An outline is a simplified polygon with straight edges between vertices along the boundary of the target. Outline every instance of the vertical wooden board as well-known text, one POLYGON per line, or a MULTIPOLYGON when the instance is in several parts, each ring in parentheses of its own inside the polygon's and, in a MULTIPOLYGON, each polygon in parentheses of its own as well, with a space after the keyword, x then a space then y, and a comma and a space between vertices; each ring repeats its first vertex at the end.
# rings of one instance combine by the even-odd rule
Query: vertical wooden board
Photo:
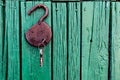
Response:
POLYGON ((9 29, 7 31, 8 35, 7 33, 8 37, 8 46, 7 44, 8 48, 8 63, 7 67, 8 65, 7 78, 9 80, 15 80, 13 79, 18 80, 20 80, 20 60, 19 56, 20 58, 19 45, 20 47, 19 42, 19 2, 17 1, 6 1, 6 19, 5 28, 9 29))
MULTIPOLYGON (((3 42, 2 37, 3 39, 3 17, 1 16, 3 16, 2 12, 2 8, 4 7, 0 6, 0 17, 1 15, 0 20, 0 73, 1 71, 0 75, 0 79, 2 79, 2 74, 3 76, 2 71, 3 73, 2 68, 3 70, 2 65, 3 65, 2 56, 3 49, 2 48, 3 42)), ((0 5, 1 4, 4 2, 0 1, 0 5)))
POLYGON ((7 39, 8 34, 7 27, 5 27, 5 8, 3 4, 4 4, 3 1, 0 1, 1 5, 0 6, 0 79, 2 80, 6 80, 7 78, 7 72, 8 68, 7 70, 8 65, 7 67, 8 63, 7 65, 8 61, 7 63, 7 56, 8 58, 7 53, 8 49, 7 51, 8 39, 7 41, 8 37, 7 39))
POLYGON ((32 2, 31 1, 24 3, 25 2, 21 2, 21 10, 22 26, 22 79, 25 80, 51 80, 51 41, 44 49, 44 53, 43 58, 44 56, 43 60, 44 58, 43 62, 43 66, 41 68, 40 65, 40 57, 38 48, 34 47, 29 44, 28 43, 25 38, 25 32, 33 26, 40 18, 41 17, 43 16, 44 12, 44 10, 42 9, 38 9, 35 11, 29 16, 27 14, 28 10, 30 9, 37 4, 43 4, 47 6, 49 10, 49 14, 47 18, 44 20, 50 27, 51 25, 51 3, 49 2, 32 2))
POLYGON ((82 80, 108 80, 108 41, 109 25, 109 10, 110 5, 109 2, 83 2, 82 7, 82 80))
POLYGON ((112 34, 111 32, 112 36, 112 43, 111 58, 111 80, 120 80, 120 74, 119 76, 120 72, 120 32, 119 34, 120 30, 119 32, 120 28, 120 22, 119 24, 120 18, 120 11, 119 6, 120 8, 120 3, 113 2, 112 5, 112 34))
MULTIPOLYGON (((3 67, 4 63, 3 65, 3 34, 4 36, 3 31, 3 6, 0 6, 0 17, 1 15, 0 20, 0 79, 3 80, 4 80, 4 73, 3 73, 5 69, 3 67)), ((0 4, 3 4, 2 0, 1 2, 0 0, 0 4)))
POLYGON ((53 26, 53 48, 52 46, 53 50, 52 48, 53 52, 53 58, 52 56, 53 60, 53 80, 66 80, 67 78, 67 24, 66 19, 67 21, 66 16, 66 11, 67 13, 66 7, 66 3, 52 3, 52 11, 53 17, 52 15, 53 19, 53 24, 52 22, 53 26))
POLYGON ((78 2, 70 2, 68 5, 68 80, 80 80, 80 3, 78 2))

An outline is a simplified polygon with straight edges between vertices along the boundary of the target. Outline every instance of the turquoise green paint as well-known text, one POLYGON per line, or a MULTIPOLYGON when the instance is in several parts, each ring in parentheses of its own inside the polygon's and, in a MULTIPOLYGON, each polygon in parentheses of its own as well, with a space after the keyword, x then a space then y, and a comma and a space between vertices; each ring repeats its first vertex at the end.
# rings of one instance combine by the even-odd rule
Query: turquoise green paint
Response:
POLYGON ((34 2, 30 1, 25 3, 23 1, 21 4, 21 9, 22 25, 21 29, 22 27, 22 79, 25 80, 51 80, 51 44, 47 45, 44 49, 44 56, 43 65, 44 66, 40 67, 39 49, 37 48, 32 46, 27 43, 24 35, 26 31, 32 27, 32 24, 33 26, 36 22, 37 24, 37 22, 44 13, 43 9, 38 9, 35 11, 29 16, 27 14, 28 10, 32 8, 34 5, 39 3, 44 4, 49 8, 49 16, 45 19, 47 20, 43 20, 50 26, 51 26, 51 3, 49 2, 34 2))
MULTIPOLYGON (((0 6, 0 17, 1 15, 0 20, 0 79, 4 80, 3 79, 5 78, 4 74, 5 70, 3 66, 4 66, 3 61, 3 34, 4 36, 3 31, 3 8, 4 7, 0 6)), ((0 1, 0 5, 1 4, 4 2, 0 1)))
POLYGON ((68 24, 68 80, 80 80, 80 30, 81 32, 80 27, 80 3, 78 2, 70 2, 68 5, 68 17, 67 15, 68 19, 68 23, 65 24, 68 24))
POLYGON ((63 1, 61 2, 67 2, 65 1, 70 2, 79 2, 81 0, 50 0, 52 1, 59 2, 63 1))
POLYGON ((111 67, 111 80, 119 80, 120 78, 120 74, 119 76, 120 72, 120 41, 119 43, 120 37, 120 30, 119 32, 120 28, 120 22, 119 24, 120 18, 120 10, 119 6, 120 8, 120 3, 115 2, 117 3, 113 2, 112 5, 112 17, 111 15, 112 21, 112 43, 111 58, 111 64, 112 62, 111 67))
POLYGON ((108 49, 108 40, 109 24, 109 11, 110 6, 109 2, 83 2, 82 5, 82 66, 82 80, 108 80, 108 49))
POLYGON ((53 52, 52 52, 53 54, 53 58, 52 56, 53 60, 53 65, 52 63, 53 67, 53 80, 67 80, 67 21, 66 23, 67 19, 66 12, 67 11, 66 7, 66 3, 53 3, 52 6, 52 11, 53 17, 52 15, 53 23, 53 27, 52 25, 53 29, 53 45, 52 49, 53 47, 53 52))
MULTIPOLYGON (((120 5, 119 3, 111 2, 112 14, 111 19, 112 17, 112 22, 109 22, 110 13, 110 2, 82 2, 82 9, 81 11, 81 6, 79 2, 66 2, 68 3, 62 2, 52 2, 54 3, 43 1, 32 1, 24 2, 14 1, 16 0, 10 1, 6 0, 5 3, 5 7, 0 5, 0 80, 20 80, 20 74, 22 80, 51 80, 53 77, 53 80, 80 80, 80 75, 82 79, 83 80, 108 80, 108 74, 111 75, 111 80, 119 80, 120 78, 119 76, 120 72, 119 68, 120 63, 119 54, 119 23, 120 19, 119 16, 120 8, 119 10, 120 5), (31 26, 35 24, 44 13, 43 9, 38 9, 29 16, 27 14, 28 10, 32 8, 36 4, 40 4, 40 3, 46 5, 49 9, 49 15, 45 20, 46 23, 52 28, 53 34, 52 40, 44 49, 44 56, 43 67, 40 67, 39 56, 39 52, 38 48, 33 47, 27 43, 25 39, 24 34, 31 26), (108 55, 108 41, 110 40, 112 41, 111 52, 111 56, 108 55), (111 73, 108 73, 108 67, 109 62, 108 57, 111 57, 111 64, 110 69, 111 73), (109 31, 109 27, 111 23, 112 31, 112 32, 109 31), (108 37, 110 32, 112 36, 111 40, 108 37), (19 35, 20 30, 22 30, 20 34, 19 35), (82 49, 82 52, 80 52, 80 49, 82 49), (5 13, 3 12, 5 9, 5 13), (22 65, 20 68, 20 64, 22 65), (21 41, 21 44, 20 43, 19 41, 21 41), (19 17, 20 15, 21 19, 19 17), (81 34, 82 38, 81 40, 81 34), (82 24, 82 29, 81 27, 82 24), (53 62, 50 61, 52 60, 53 62), (81 33, 82 30, 82 34, 81 33), (21 45, 21 49, 20 46, 21 45)), ((2 0, 1 2, 0 0, 0 4, 3 4, 2 0)))
MULTIPOLYGON (((49 1, 59 1, 60 2, 61 1, 65 1, 63 2, 68 1, 70 2, 73 1, 71 2, 76 1, 74 2, 79 1, 81 0, 16 0, 18 1, 22 1, 20 2, 25 1, 25 2, 28 1, 46 1, 44 2, 49 1)), ((15 0, 4 0, 7 1, 17 1, 15 0)))
POLYGON ((22 2, 31 1, 46 1, 44 2, 49 1, 51 0, 4 0, 7 1, 18 1, 22 2))
MULTIPOLYGON (((7 71, 7 45, 8 41, 7 40, 7 36, 8 32, 7 31, 7 27, 5 27, 5 21, 4 23, 5 18, 4 20, 5 16, 4 17, 5 13, 4 12, 5 8, 1 5, 0 8, 0 79, 2 80, 6 80, 7 76, 6 78, 7 73, 6 75, 7 71), (4 31, 5 31, 5 32, 4 33, 4 31)), ((0 3, 3 4, 3 3, 1 0, 0 3)))
POLYGON ((17 1, 11 2, 13 1, 6 1, 6 17, 5 22, 6 20, 5 27, 6 28, 9 30, 5 30, 8 32, 6 34, 8 39, 7 42, 8 40, 7 49, 7 53, 8 57, 7 58, 8 62, 7 67, 8 65, 7 69, 8 67, 7 72, 7 79, 10 80, 20 80, 20 61, 19 57, 20 57, 19 38, 19 2, 17 1))

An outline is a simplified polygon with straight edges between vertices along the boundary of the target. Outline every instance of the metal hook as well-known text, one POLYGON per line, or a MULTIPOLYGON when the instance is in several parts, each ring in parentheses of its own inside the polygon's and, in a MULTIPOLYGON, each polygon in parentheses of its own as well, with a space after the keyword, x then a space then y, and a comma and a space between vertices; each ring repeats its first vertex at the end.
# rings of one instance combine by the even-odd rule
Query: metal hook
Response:
POLYGON ((36 5, 31 9, 28 11, 28 15, 29 15, 38 8, 44 8, 45 10, 45 15, 44 13, 43 18, 42 16, 38 22, 40 24, 48 15, 48 9, 45 5, 41 4, 38 4, 36 5))

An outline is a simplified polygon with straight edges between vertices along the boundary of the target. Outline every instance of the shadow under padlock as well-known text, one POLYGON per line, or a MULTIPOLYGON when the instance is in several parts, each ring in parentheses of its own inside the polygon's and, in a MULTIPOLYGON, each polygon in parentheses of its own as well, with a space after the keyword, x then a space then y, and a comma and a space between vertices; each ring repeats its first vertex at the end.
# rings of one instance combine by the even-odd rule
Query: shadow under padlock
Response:
POLYGON ((32 9, 28 11, 28 15, 29 15, 35 10, 38 8, 42 8, 45 9, 45 13, 43 17, 41 17, 41 19, 35 24, 25 33, 25 37, 28 43, 33 46, 41 49, 39 49, 40 51, 40 66, 42 66, 43 58, 43 48, 48 44, 51 39, 52 35, 51 28, 44 22, 43 21, 48 15, 48 9, 45 5, 41 4, 37 4, 39 5, 35 5, 32 9))

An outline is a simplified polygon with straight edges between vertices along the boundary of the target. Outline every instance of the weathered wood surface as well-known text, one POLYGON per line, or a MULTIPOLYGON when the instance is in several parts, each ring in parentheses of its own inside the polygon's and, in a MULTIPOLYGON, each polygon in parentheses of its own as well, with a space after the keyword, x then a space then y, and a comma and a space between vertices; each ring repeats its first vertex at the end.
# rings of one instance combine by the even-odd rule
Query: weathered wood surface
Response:
MULTIPOLYGON (((4 42, 3 44, 4 40, 4 21, 3 17, 4 19, 3 13, 4 11, 3 6, 0 6, 0 17, 1 15, 0 20, 0 79, 3 80, 5 79, 6 71, 6 55, 4 53, 4 47, 3 49, 4 45, 3 47, 4 42)), ((2 3, 4 2, 0 1, 1 4, 4 4, 2 3)))
POLYGON ((112 40, 111 38, 112 42, 111 40, 112 43, 111 50, 111 66, 110 64, 111 68, 111 80, 120 80, 120 74, 119 76, 120 72, 120 21, 119 23, 120 19, 120 10, 119 6, 120 8, 120 3, 114 3, 116 2, 112 3, 112 12, 111 10, 112 14, 111 18, 112 22, 111 20, 112 23, 111 28, 112 29, 111 36, 112 40))
POLYGON ((20 42, 19 37, 19 31, 20 27, 19 24, 19 2, 17 1, 11 2, 13 1, 6 1, 6 4, 5 13, 6 11, 5 16, 5 36, 6 38, 4 39, 6 43, 5 44, 5 49, 6 47, 5 51, 7 58, 7 63, 6 67, 7 65, 7 70, 6 75, 7 73, 7 79, 10 80, 20 80, 20 47, 19 40, 20 42))
POLYGON ((53 52, 52 51, 53 55, 52 57, 53 61, 53 80, 67 80, 67 17, 66 13, 67 15, 66 3, 53 3, 52 6, 53 10, 52 8, 52 14, 53 18, 52 16, 53 22, 52 26, 53 28, 53 42, 52 40, 53 44, 52 43, 53 48, 52 46, 53 50, 52 48, 53 52))
POLYGON ((120 57, 119 50, 119 23, 120 19, 119 17, 120 11, 119 6, 120 8, 120 3, 111 2, 112 5, 110 7, 110 2, 81 2, 83 3, 75 2, 54 2, 34 1, 22 2, 12 0, 14 1, 6 1, 4 2, 0 1, 0 80, 56 80, 119 80, 120 78, 119 73, 120 75, 120 62, 119 55, 120 57), (53 36, 51 42, 44 49, 44 60, 43 67, 40 67, 39 58, 39 52, 38 48, 33 47, 26 42, 24 34, 31 26, 35 24, 44 13, 43 9, 38 9, 29 16, 27 14, 28 10, 32 8, 35 4, 40 3, 45 4, 49 9, 49 16, 45 20, 51 27, 53 32, 53 36))
POLYGON ((109 10, 110 6, 109 2, 83 2, 82 7, 82 66, 82 80, 108 80, 108 74, 111 74, 109 73, 108 72, 108 40, 109 24, 109 10))
POLYGON ((43 20, 50 26, 51 26, 51 3, 49 2, 35 2, 29 1, 31 2, 25 2, 27 3, 22 2, 21 5, 21 22, 22 26, 21 24, 22 33, 21 31, 22 35, 22 79, 25 80, 51 80, 51 46, 50 44, 44 48, 44 57, 43 55, 44 62, 42 67, 40 67, 40 62, 39 49, 28 44, 25 39, 25 32, 33 26, 31 25, 33 25, 39 20, 42 15, 43 17, 44 12, 43 9, 38 9, 35 11, 29 16, 27 14, 28 10, 32 8, 34 5, 39 3, 44 4, 49 8, 49 16, 45 19, 47 20, 43 20))
POLYGON ((81 36, 80 35, 81 31, 80 22, 80 3, 78 2, 72 2, 68 3, 68 10, 67 14, 68 14, 67 18, 68 20, 67 25, 68 23, 67 27, 68 41, 67 40, 68 44, 68 80, 80 80, 80 40, 81 36))

